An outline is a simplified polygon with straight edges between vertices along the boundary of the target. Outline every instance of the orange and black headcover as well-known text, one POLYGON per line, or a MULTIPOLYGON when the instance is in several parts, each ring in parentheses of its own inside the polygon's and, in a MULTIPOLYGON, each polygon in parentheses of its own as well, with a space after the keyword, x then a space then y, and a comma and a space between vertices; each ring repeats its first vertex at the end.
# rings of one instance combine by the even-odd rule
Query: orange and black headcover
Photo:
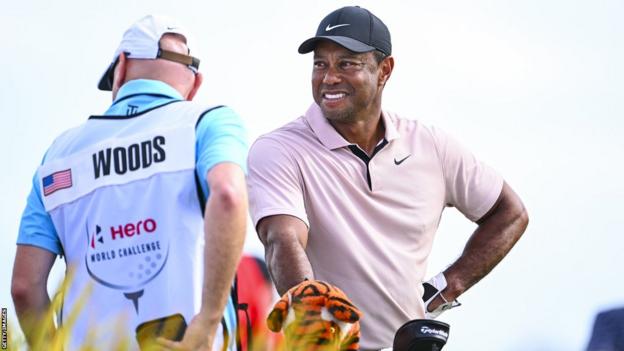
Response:
POLYGON ((292 351, 354 351, 359 349, 360 326, 359 320, 363 314, 350 301, 340 289, 330 284, 315 280, 306 280, 291 289, 276 303, 267 320, 268 328, 277 333, 283 328, 285 334, 287 350, 292 351))

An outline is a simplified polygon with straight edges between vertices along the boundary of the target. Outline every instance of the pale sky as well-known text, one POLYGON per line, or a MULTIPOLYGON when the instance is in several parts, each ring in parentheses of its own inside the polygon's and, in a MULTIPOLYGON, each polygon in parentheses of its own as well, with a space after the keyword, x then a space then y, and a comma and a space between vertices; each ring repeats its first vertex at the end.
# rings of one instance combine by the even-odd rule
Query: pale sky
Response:
MULTIPOLYGON (((392 1, 232 1, 228 2, 143 0, 55 1, 31 0, 6 4, 0 14, 5 33, 0 41, 3 82, 0 86, 0 114, 2 129, 0 141, 1 226, 0 247, 0 303, 15 321, 9 290, 19 220, 34 172, 48 146, 59 133, 84 121, 91 114, 101 114, 110 104, 110 95, 95 88, 127 26, 148 13, 171 15, 191 29, 199 46, 190 50, 201 59, 205 82, 196 99, 231 106, 242 115, 249 129, 251 140, 301 115, 312 101, 310 85, 311 55, 299 55, 296 50, 300 42, 313 35, 321 18, 342 5, 362 5, 386 22, 392 35, 396 67, 384 93, 384 108, 447 130, 483 160, 499 171, 525 202, 531 218, 528 230, 509 256, 485 279, 459 299, 464 306, 440 316, 452 326, 446 350, 523 351, 583 350, 597 310, 624 305, 624 285, 622 263, 624 217, 620 213, 624 196, 622 155, 624 123, 624 21, 624 2, 615 0, 571 1, 556 0, 392 1)), ((428 277, 437 273, 458 257, 474 226, 454 209, 446 210, 431 255, 428 277)), ((248 244, 254 253, 261 250, 257 245, 248 244)), ((57 265, 55 277, 59 277, 63 265, 57 265)))

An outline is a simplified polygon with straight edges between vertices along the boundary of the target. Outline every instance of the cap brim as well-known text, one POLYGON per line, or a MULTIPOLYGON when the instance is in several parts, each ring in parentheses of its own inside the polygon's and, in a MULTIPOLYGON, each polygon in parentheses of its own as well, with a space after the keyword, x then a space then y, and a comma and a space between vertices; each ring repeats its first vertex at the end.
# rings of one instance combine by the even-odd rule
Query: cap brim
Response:
POLYGON ((301 54, 305 54, 310 52, 314 50, 319 41, 327 40, 335 43, 353 52, 360 53, 368 52, 376 50, 374 47, 370 46, 359 41, 348 37, 340 36, 316 36, 305 41, 299 46, 298 51, 301 54))
POLYGON ((99 90, 108 91, 112 91, 112 85, 114 72, 116 61, 112 62, 102 76, 99 82, 98 87, 99 90))

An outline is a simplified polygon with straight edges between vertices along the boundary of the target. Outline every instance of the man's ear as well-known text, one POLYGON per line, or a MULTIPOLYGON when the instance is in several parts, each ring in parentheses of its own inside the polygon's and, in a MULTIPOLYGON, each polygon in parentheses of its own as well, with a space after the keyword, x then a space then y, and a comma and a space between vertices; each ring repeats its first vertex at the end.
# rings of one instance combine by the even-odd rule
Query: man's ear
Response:
POLYGON ((379 86, 385 86, 391 75, 394 67, 394 60, 393 56, 389 56, 385 58, 379 63, 380 69, 379 81, 378 82, 379 86))
POLYGON ((196 75, 195 73, 195 78, 192 89, 190 91, 187 97, 187 100, 190 101, 193 99, 197 92, 203 81, 203 76, 199 71, 196 75))
POLYGON ((127 60, 126 55, 123 51, 119 56, 114 71, 112 88, 113 94, 113 100, 114 100, 118 91, 125 82, 125 79, 127 67, 127 60))

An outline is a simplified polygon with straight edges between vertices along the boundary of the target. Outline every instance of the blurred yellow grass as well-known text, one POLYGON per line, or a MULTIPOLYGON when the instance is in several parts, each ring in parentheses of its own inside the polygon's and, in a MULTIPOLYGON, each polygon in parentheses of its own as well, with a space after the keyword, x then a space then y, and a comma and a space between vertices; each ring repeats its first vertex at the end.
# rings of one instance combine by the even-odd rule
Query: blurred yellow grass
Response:
MULTIPOLYGON (((92 284, 88 284, 80 294, 74 306, 63 322, 60 326, 56 325, 54 316, 60 312, 63 304, 63 297, 69 286, 72 279, 72 274, 70 269, 57 292, 54 296, 48 309, 43 317, 30 319, 31 326, 25 326, 33 331, 33 337, 31 341, 31 345, 28 345, 25 339, 12 333, 9 334, 8 350, 30 350, 37 351, 42 350, 59 351, 63 351, 69 340, 71 335, 72 329, 75 324, 78 317, 85 307, 93 288, 92 284)), ((96 331, 92 330, 85 338, 85 342, 80 348, 81 351, 104 351, 97 346, 96 337, 96 331)), ((124 351, 129 350, 129 340, 121 340, 116 342, 113 351, 124 351)), ((121 324, 114 323, 106 323, 112 329, 121 324)), ((13 328, 17 326, 11 326, 8 330, 18 330, 13 328)), ((124 335, 123 330, 116 335, 124 335)))
MULTIPOLYGON (((75 305, 60 326, 56 325, 54 316, 61 311, 64 293, 68 290, 72 277, 71 271, 64 280, 52 300, 49 308, 44 317, 36 319, 33 323, 34 336, 30 348, 21 333, 10 332, 8 336, 8 350, 29 350, 64 351, 70 339, 72 329, 85 306, 93 288, 92 284, 87 285, 78 298, 75 305)), ((129 335, 126 330, 117 330, 113 334, 106 332, 125 324, 114 321, 102 321, 102 326, 97 330, 91 330, 80 349, 82 351, 126 351, 130 349, 130 340, 122 337, 118 340, 113 342, 114 346, 105 350, 97 346, 97 336, 101 333, 108 335, 129 335)), ((284 345, 271 345, 269 336, 256 333, 252 338, 253 346, 246 351, 285 351, 284 345)), ((18 326, 9 324, 8 331, 17 331, 18 326)), ((160 350, 159 346, 155 346, 144 351, 160 350)))

